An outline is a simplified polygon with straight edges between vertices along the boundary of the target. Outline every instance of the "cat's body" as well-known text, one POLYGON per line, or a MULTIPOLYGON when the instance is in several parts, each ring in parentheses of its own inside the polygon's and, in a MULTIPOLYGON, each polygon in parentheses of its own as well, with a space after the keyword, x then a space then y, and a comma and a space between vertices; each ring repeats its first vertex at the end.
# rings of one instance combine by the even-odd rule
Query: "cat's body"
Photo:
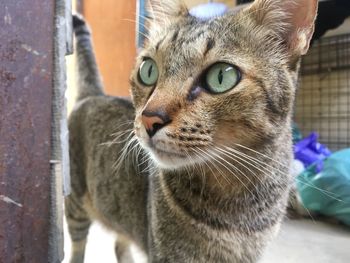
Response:
MULTIPOLYGON (((223 190, 219 187, 211 193, 209 189, 203 188, 203 172, 205 168, 192 171, 183 171, 179 174, 173 173, 158 174, 154 170, 152 177, 148 173, 149 169, 143 165, 138 168, 133 166, 133 160, 127 163, 130 167, 120 166, 116 174, 116 162, 124 145, 122 143, 104 144, 112 139, 110 131, 119 126, 132 127, 124 122, 134 119, 132 103, 121 99, 106 97, 95 97, 82 101, 70 118, 70 129, 74 129, 71 138, 72 171, 75 176, 72 179, 73 192, 66 202, 67 216, 73 220, 77 218, 79 230, 71 236, 80 238, 85 236, 89 222, 97 219, 110 229, 128 237, 150 255, 150 262, 254 262, 266 244, 276 233, 283 213, 288 194, 287 186, 281 187, 286 191, 282 191, 278 185, 256 185, 260 190, 252 196, 243 192, 239 195, 217 193, 223 190), (91 163, 82 171, 78 171, 82 163, 91 163), (75 206, 82 203, 85 213, 75 206), (191 202, 187 205, 185 197, 190 197, 191 202), (267 207, 276 200, 280 200, 278 203, 267 207), (266 198, 262 199, 258 196, 263 194, 266 198), (103 125, 104 129, 98 129, 99 125, 103 125), (275 194, 273 187, 278 188, 275 194)), ((138 163, 145 162, 140 154, 138 163)), ((135 158, 135 154, 130 154, 127 158, 135 158)))
POLYGON ((302 28, 307 27, 300 35, 298 44, 293 38, 286 49, 281 48, 283 43, 273 31, 279 26, 272 27, 273 15, 261 14, 278 10, 279 15, 283 14, 282 1, 261 0, 250 9, 208 21, 200 21, 189 16, 185 8, 169 1, 160 9, 166 17, 165 26, 152 29, 149 42, 136 61, 141 70, 135 70, 131 78, 133 103, 123 99, 104 96, 92 52, 88 32, 83 22, 76 19, 75 24, 80 72, 80 95, 78 104, 69 119, 72 184, 72 194, 66 199, 66 213, 73 244, 72 262, 83 262, 86 237, 91 221, 97 219, 119 234, 116 249, 118 260, 128 262, 126 251, 130 242, 135 242, 148 256, 149 262, 256 262, 269 241, 276 235, 284 213, 292 180, 289 175, 289 164, 292 157, 290 124, 295 90, 297 59, 307 51, 309 39, 301 37, 312 33, 317 1, 298 1, 309 6, 307 24, 303 21, 302 28), (221 92, 205 90, 201 85, 201 76, 216 73, 221 86, 224 77, 237 86, 221 92), (225 72, 211 68, 217 61, 224 62, 218 66, 227 68, 225 72), (259 23, 266 23, 269 27, 258 27, 259 23), (134 132, 138 142, 130 138, 134 132), (119 134, 113 143, 113 133, 119 134), (144 64, 149 68, 142 72, 144 64), (154 160, 149 161, 149 152, 154 160), (233 69, 240 68, 240 74, 233 69))

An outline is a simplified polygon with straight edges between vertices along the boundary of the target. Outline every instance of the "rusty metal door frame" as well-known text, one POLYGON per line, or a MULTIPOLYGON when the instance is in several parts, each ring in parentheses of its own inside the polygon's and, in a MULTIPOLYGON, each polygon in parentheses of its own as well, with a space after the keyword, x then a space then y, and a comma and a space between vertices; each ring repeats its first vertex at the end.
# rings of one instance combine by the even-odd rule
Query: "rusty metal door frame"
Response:
POLYGON ((40 0, 24 1, 0 0, 0 161, 0 263, 21 262, 59 262, 63 259, 62 206, 62 170, 67 167, 61 163, 63 159, 67 159, 65 142, 67 135, 63 133, 66 126, 65 115, 62 110, 64 106, 65 75, 64 58, 67 48, 70 49, 70 44, 66 44, 66 40, 70 38, 70 31, 65 27, 69 24, 70 0, 40 0))

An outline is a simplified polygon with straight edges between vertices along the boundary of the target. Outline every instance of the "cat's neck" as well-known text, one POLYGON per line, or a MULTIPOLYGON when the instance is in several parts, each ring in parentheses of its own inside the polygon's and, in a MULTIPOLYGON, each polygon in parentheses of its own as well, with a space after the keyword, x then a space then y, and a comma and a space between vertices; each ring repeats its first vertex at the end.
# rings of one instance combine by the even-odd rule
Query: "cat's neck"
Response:
POLYGON ((197 221, 220 228, 229 229, 233 227, 241 228, 247 226, 245 223, 241 225, 237 224, 234 227, 233 222, 237 222, 246 221, 247 218, 251 218, 250 223, 254 224, 254 216, 260 210, 266 210, 266 204, 273 203, 273 199, 280 198, 284 194, 281 188, 286 188, 287 179, 286 184, 276 183, 264 174, 254 171, 255 174, 245 172, 246 177, 241 174, 235 174, 231 171, 222 171, 219 166, 203 168, 195 167, 186 169, 170 171, 168 170, 162 170, 159 174, 159 183, 162 190, 163 194, 169 205, 175 209, 179 209, 197 221))
POLYGON ((182 196, 182 198, 189 200, 194 200, 199 202, 203 202, 208 199, 215 197, 217 199, 229 199, 235 197, 242 196, 251 191, 258 186, 260 178, 258 178, 256 172, 254 177, 247 173, 240 168, 240 172, 229 170, 222 166, 216 165, 217 166, 197 167, 190 167, 185 169, 173 170, 161 170, 160 175, 164 187, 167 187, 169 191, 176 196, 182 196))

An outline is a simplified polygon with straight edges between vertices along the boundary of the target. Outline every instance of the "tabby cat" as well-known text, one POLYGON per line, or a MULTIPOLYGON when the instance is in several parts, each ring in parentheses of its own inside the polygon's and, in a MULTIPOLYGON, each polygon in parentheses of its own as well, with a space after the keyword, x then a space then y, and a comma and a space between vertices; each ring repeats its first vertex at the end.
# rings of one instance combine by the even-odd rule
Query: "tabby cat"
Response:
POLYGON ((149 262, 257 262, 269 241, 276 236, 284 214, 292 179, 288 172, 292 157, 291 144, 291 116, 296 89, 298 62, 308 49, 317 10, 317 0, 257 0, 251 5, 205 21, 191 16, 183 3, 176 0, 150 0, 149 12, 152 16, 147 41, 139 54, 130 80, 132 101, 104 95, 92 48, 89 30, 82 19, 75 17, 74 22, 79 69, 79 95, 77 104, 69 119, 72 193, 65 201, 66 215, 72 240, 72 262, 83 262, 86 239, 91 222, 96 219, 118 233, 116 251, 118 262, 131 262, 128 249, 131 242, 137 245, 147 254, 149 262))

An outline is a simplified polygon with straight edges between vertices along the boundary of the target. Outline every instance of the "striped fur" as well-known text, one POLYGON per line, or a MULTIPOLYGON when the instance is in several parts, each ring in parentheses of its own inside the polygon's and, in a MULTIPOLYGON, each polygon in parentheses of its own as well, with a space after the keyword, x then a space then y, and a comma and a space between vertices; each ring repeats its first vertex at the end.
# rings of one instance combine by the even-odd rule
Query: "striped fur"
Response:
POLYGON ((181 1, 163 0, 150 0, 150 10, 152 18, 149 24, 149 37, 138 57, 130 79, 132 102, 103 95, 102 86, 93 53, 89 31, 83 20, 75 18, 75 27, 80 79, 79 101, 69 120, 72 185, 72 193, 66 200, 66 215, 73 244, 72 263, 83 262, 86 238, 91 221, 98 220, 120 235, 116 245, 116 251, 119 262, 130 262, 128 250, 129 244, 135 243, 146 253, 149 262, 257 262, 270 240, 274 238, 284 215, 289 192, 293 179, 289 175, 289 166, 292 156, 290 126, 297 79, 298 59, 307 51, 318 2, 314 0, 257 0, 252 6, 206 21, 191 17, 181 1), (222 94, 212 94, 202 87, 202 78, 209 66, 218 61, 224 61, 238 66, 242 75, 241 80, 235 88, 222 94), (146 56, 156 61, 160 73, 157 83, 152 87, 143 86, 138 77, 138 68, 146 56), (142 118, 142 113, 157 111, 167 115, 167 123, 151 139, 147 133, 142 118))

